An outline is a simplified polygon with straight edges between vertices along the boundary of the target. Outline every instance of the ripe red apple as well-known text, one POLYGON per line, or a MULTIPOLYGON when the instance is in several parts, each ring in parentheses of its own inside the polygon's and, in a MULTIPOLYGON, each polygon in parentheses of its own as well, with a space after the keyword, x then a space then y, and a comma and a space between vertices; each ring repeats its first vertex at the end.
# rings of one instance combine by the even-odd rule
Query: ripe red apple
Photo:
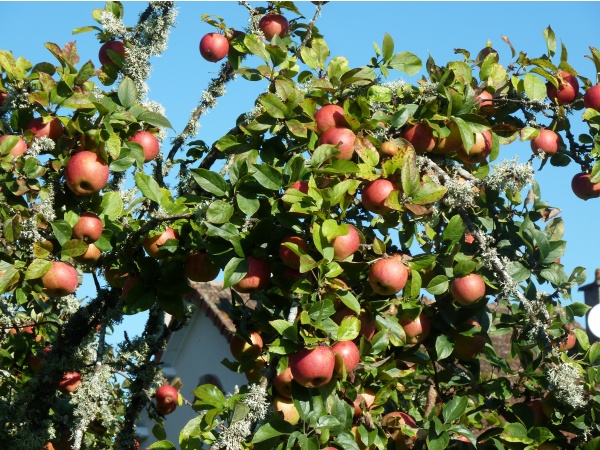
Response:
POLYGON ((267 14, 261 18, 258 25, 268 41, 271 41, 273 37, 277 34, 281 37, 287 36, 289 32, 289 23, 287 19, 283 16, 278 14, 267 14))
MULTIPOLYGON (((10 154, 16 157, 18 157, 24 154, 27 150, 27 145, 25 141, 20 137, 18 136, 14 136, 18 138, 18 139, 16 143, 9 151, 10 154)), ((0 142, 1 144, 4 140, 13 135, 4 135, 0 137, 0 142)))
POLYGON ((85 253, 74 258, 78 262, 85 264, 90 264, 95 262, 99 259, 101 255, 101 251, 92 243, 90 243, 85 253))
POLYGON ((457 125, 453 122, 446 124, 450 130, 450 134, 442 139, 437 139, 434 147, 431 153, 442 154, 449 154, 457 152, 463 147, 462 141, 459 129, 457 125))
POLYGON ((400 324, 403 328, 406 336, 406 344, 419 344, 427 338, 430 332, 431 326, 428 316, 423 313, 421 313, 415 320, 407 316, 402 316, 398 319, 400 324))
POLYGON ((136 276, 132 276, 128 278, 127 278, 123 284, 122 289, 122 295, 121 295, 124 300, 127 300, 127 297, 129 293, 134 287, 137 283, 140 277, 136 276))
POLYGON ((575 332, 572 330, 570 330, 565 339, 561 339, 559 345, 559 351, 561 352, 565 352, 575 347, 577 340, 575 332))
POLYGON ((64 374, 61 380, 58 385, 58 389, 63 393, 68 393, 68 392, 72 393, 76 391, 80 387, 81 383, 81 374, 78 372, 69 372, 64 374))
POLYGON ((320 387, 326 385, 332 379, 335 366, 335 358, 334 354, 330 348, 323 346, 319 346, 315 348, 305 348, 293 354, 289 358, 289 365, 294 379, 301 385, 310 388, 320 387))
POLYGON ((473 164, 482 162, 490 155, 492 146, 492 136, 490 130, 483 131, 485 132, 475 134, 475 141, 468 154, 466 152, 462 146, 457 152, 458 159, 467 164, 473 164))
POLYGON ((545 416, 543 412, 542 402, 540 399, 532 400, 524 404, 531 410, 533 417, 533 426, 542 426, 546 420, 545 416))
POLYGON ((105 270, 104 277, 107 283, 111 286, 117 288, 122 288, 126 282, 129 277, 129 273, 124 273, 118 268, 110 268, 105 270))
POLYGON ((584 200, 600 197, 600 183, 593 183, 590 181, 591 175, 586 173, 577 173, 573 178, 571 184, 572 189, 575 195, 580 198, 584 200))
POLYGON ((50 347, 46 347, 42 350, 42 354, 28 355, 28 362, 31 369, 34 373, 39 373, 42 371, 42 367, 44 359, 43 358, 50 352, 51 348, 50 347))
POLYGON ((100 47, 98 55, 101 65, 106 66, 111 66, 116 67, 118 63, 114 62, 108 53, 108 49, 120 55, 124 58, 125 56, 125 47, 123 41, 113 40, 105 43, 100 47))
POLYGON ((451 292, 453 297, 456 302, 462 305, 470 305, 480 300, 485 294, 486 286, 485 282, 481 276, 475 273, 472 273, 463 277, 459 277, 454 279, 451 285, 451 292))
MULTIPOLYGON (((474 359, 484 347, 486 343, 486 338, 481 335, 473 335, 469 336, 453 332, 455 344, 452 354, 452 356, 462 361, 470 361, 474 359)), ((480 327, 481 325, 473 319, 469 319, 463 326, 468 328, 475 327, 480 327)))
POLYGON ((279 256, 284 264, 290 268, 298 270, 300 266, 300 257, 297 255, 290 249, 282 244, 289 243, 295 244, 306 252, 308 252, 308 245, 305 239, 298 236, 288 236, 282 240, 279 249, 279 256))
POLYGON ((347 127, 348 123, 344 116, 344 110, 342 106, 330 104, 323 107, 316 111, 314 117, 317 127, 319 133, 323 133, 328 129, 334 127, 347 127))
POLYGON ((5 92, 0 91, 0 106, 2 106, 8 97, 8 94, 5 92))
POLYGON ((79 283, 77 271, 70 265, 64 262, 54 261, 50 269, 42 276, 41 280, 45 288, 44 291, 49 297, 60 297, 72 294, 76 290, 79 283))
POLYGON ((342 363, 347 374, 356 368, 360 361, 360 352, 356 344, 351 341, 340 341, 332 346, 331 351, 336 355, 340 355, 342 362, 340 363, 336 357, 335 366, 335 374, 341 376, 343 372, 342 363))
POLYGON ((476 103, 479 102, 479 108, 485 110, 483 111, 493 109, 494 105, 494 104, 492 100, 493 98, 493 94, 485 90, 483 90, 477 94, 474 99, 476 103))
POLYGON ((149 256, 153 258, 160 259, 169 255, 167 253, 160 250, 160 246, 164 244, 170 239, 178 239, 178 233, 170 227, 166 227, 168 228, 161 234, 145 238, 143 242, 143 246, 146 252, 149 256))
POLYGON ((373 407, 376 394, 372 389, 367 387, 368 388, 364 388, 363 393, 359 393, 354 401, 352 405, 354 409, 353 417, 356 418, 363 415, 364 411, 368 411, 373 407))
POLYGON ((62 123, 58 118, 54 117, 50 118, 49 122, 44 122, 44 118, 40 117, 34 119, 29 122, 28 127, 29 130, 33 131, 34 135, 34 138, 38 138, 45 137, 55 140, 59 139, 63 135, 64 131, 64 127, 62 123))
POLYGON ((332 243, 334 250, 334 260, 338 260, 338 261, 347 259, 351 255, 355 253, 360 247, 360 238, 358 233, 356 229, 353 225, 348 225, 349 230, 347 234, 338 236, 333 239, 332 243))
POLYGON ((309 186, 308 182, 304 181, 298 180, 288 187, 288 191, 290 189, 295 189, 303 193, 304 194, 308 194, 309 186))
POLYGON ((406 437, 402 431, 402 426, 404 425, 413 428, 418 428, 416 423, 412 417, 403 412, 395 411, 397 412, 392 412, 384 416, 381 421, 381 425, 386 431, 392 441, 396 444, 395 448, 402 449, 407 449, 406 442, 406 437))
POLYGON ((411 143, 417 153, 428 152, 432 151, 436 145, 432 129, 426 122, 421 122, 419 123, 407 125, 402 133, 402 137, 411 143))
POLYGON ((203 251, 196 251, 189 254, 186 258, 184 264, 184 269, 186 277, 192 281, 197 282, 208 282, 214 280, 218 275, 220 271, 220 267, 211 260, 210 259, 207 252, 203 251))
POLYGON ((545 129, 540 129, 538 136, 531 140, 531 145, 532 151, 536 151, 540 150, 548 155, 552 155, 556 153, 559 149, 560 139, 558 134, 551 130, 545 129))
POLYGON ((362 189, 361 198, 364 208, 373 213, 384 215, 392 211, 393 210, 384 204, 392 191, 400 191, 400 188, 395 184, 388 180, 382 178, 368 182, 362 189))
POLYGON ((206 60, 210 62, 218 62, 228 55, 230 46, 229 42, 225 36, 215 32, 204 35, 200 42, 199 47, 201 56, 206 60))
POLYGON ((72 230, 72 236, 73 238, 82 240, 87 243, 92 243, 96 241, 101 237, 103 230, 103 225, 101 219, 95 213, 85 212, 80 215, 79 219, 72 230))
POLYGON ((356 136, 350 129, 342 127, 331 127, 324 132, 319 139, 319 145, 329 144, 332 145, 339 145, 339 152, 334 157, 338 159, 347 160, 351 160, 354 153, 354 147, 356 136))
POLYGON ((576 77, 564 71, 559 71, 556 77, 559 82, 558 90, 553 84, 549 82, 546 84, 548 97, 554 104, 555 100, 558 105, 564 105, 574 101, 579 91, 579 84, 576 77))
POLYGON ((262 353, 263 345, 263 340, 259 333, 255 332, 251 332, 249 338, 252 343, 251 344, 241 337, 237 335, 233 336, 230 342, 230 350, 233 357, 239 361, 255 359, 262 353))
POLYGON ((179 393, 177 389, 170 385, 163 385, 157 389, 155 396, 156 400, 156 408, 160 414, 167 415, 173 412, 176 408, 178 404, 179 393))
POLYGON ((144 155, 144 162, 148 162, 154 159, 158 154, 160 149, 160 145, 157 138, 151 133, 147 131, 142 130, 135 133, 129 140, 131 142, 137 143, 142 146, 143 151, 144 155))
POLYGON ((291 369, 288 365, 284 371, 274 377, 273 381, 273 385, 276 391, 282 396, 288 398, 292 397, 291 387, 291 383, 293 379, 291 369))
POLYGON ((384 157, 388 156, 391 157, 397 154, 399 150, 399 147, 394 142, 388 141, 384 141, 381 145, 379 149, 379 153, 384 157))
POLYGON ((283 414, 283 419, 292 425, 296 425, 299 421, 300 417, 299 413, 291 399, 276 394, 273 400, 273 404, 275 409, 283 414))
POLYGON ((600 112, 600 84, 593 86, 586 91, 583 97, 585 107, 594 109, 600 112))
POLYGON ((468 244, 472 244, 475 240, 475 238, 471 233, 465 232, 464 237, 464 242, 468 244))
POLYGON ((264 289, 269 285, 271 274, 269 267, 266 261, 251 256, 247 256, 248 266, 248 273, 236 284, 232 287, 238 292, 243 293, 250 293, 264 289))
POLYGON ((408 277, 408 270, 401 259, 401 255, 395 255, 394 257, 378 259, 372 266, 369 271, 368 278, 369 283, 374 292, 378 294, 387 296, 394 295, 405 287, 408 277))
POLYGON ((66 183, 69 189, 77 196, 88 196, 98 192, 106 186, 110 174, 108 165, 98 154, 88 151, 80 151, 72 156, 66 165, 64 172, 66 183))

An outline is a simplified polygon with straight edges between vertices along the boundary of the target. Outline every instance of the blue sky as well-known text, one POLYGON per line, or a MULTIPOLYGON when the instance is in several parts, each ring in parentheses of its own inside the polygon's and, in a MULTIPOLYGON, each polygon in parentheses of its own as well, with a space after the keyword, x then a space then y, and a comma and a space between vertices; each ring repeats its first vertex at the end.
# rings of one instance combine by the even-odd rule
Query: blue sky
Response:
MULTIPOLYGON (((362 1, 350 2, 332 1, 325 5, 317 25, 328 43, 332 56, 342 55, 349 58, 351 68, 366 64, 374 54, 372 42, 380 44, 386 31, 394 38, 396 51, 408 51, 417 54, 424 62, 430 54, 439 66, 461 57, 452 51, 456 48, 468 49, 474 57, 489 39, 500 53, 502 64, 510 62, 510 50, 500 37, 507 36, 517 51, 522 50, 533 58, 547 51, 541 31, 550 24, 556 34, 558 42, 563 41, 569 51, 569 63, 585 76, 594 80, 595 74, 593 63, 583 55, 589 54, 589 46, 600 47, 600 2, 390 2, 362 1)), ((224 17, 228 26, 243 30, 247 25, 248 15, 246 9, 235 2, 204 2, 179 2, 178 26, 172 32, 167 53, 153 61, 155 68, 149 81, 150 99, 162 103, 176 131, 181 131, 211 77, 218 71, 219 65, 204 61, 199 55, 198 44, 202 36, 214 29, 200 20, 203 13, 224 17)), ((92 8, 103 8, 104 2, 0 2, 0 16, 4 18, 0 33, 0 47, 35 62, 54 60, 43 44, 51 41, 62 47, 67 42, 75 40, 83 62, 91 59, 98 66, 97 52, 99 45, 93 33, 71 35, 72 28, 95 24, 91 16, 92 8)), ((542 196, 553 206, 561 208, 566 225, 567 254, 562 260, 568 274, 577 265, 587 266, 589 283, 595 268, 600 266, 600 246, 597 242, 596 224, 600 223, 600 199, 583 202, 571 193, 570 180, 580 169, 573 164, 566 168, 547 167, 535 177, 542 187, 542 196)), ((264 85, 239 79, 228 86, 228 94, 220 100, 217 108, 201 119, 198 137, 210 144, 230 128, 238 115, 252 108, 254 98, 263 90, 264 85)), ((515 153, 524 162, 532 154, 528 143, 517 143, 501 148, 501 157, 511 158, 515 153)), ((125 2, 125 24, 134 25, 138 15, 146 6, 146 2, 125 2)), ((316 6, 309 2, 299 2, 298 7, 308 19, 312 17, 316 6)), ((389 80, 405 75, 394 71, 389 80)), ((583 301, 581 293, 574 293, 574 299, 583 301)), ((415 81, 417 77, 406 77, 406 81, 415 81)), ((575 124, 580 113, 576 112, 573 118, 575 124)), ((265 2, 250 2, 257 7, 265 2)), ((290 20, 294 14, 285 13, 290 20)))

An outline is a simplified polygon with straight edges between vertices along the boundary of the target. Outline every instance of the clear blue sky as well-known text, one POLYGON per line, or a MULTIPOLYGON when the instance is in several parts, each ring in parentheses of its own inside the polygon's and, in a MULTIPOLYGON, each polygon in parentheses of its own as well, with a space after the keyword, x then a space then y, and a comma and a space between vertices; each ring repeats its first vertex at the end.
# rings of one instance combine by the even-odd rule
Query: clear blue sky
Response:
MULTIPOLYGON (((489 39, 500 53, 502 63, 509 63, 510 49, 501 39, 503 35, 508 37, 517 51, 523 51, 533 58, 547 51, 541 31, 550 24, 556 34, 558 42, 563 41, 569 51, 569 62, 585 76, 594 80, 595 74, 593 63, 583 55, 589 54, 589 46, 600 47, 600 2, 386 2, 366 1, 346 2, 332 1, 325 5, 317 26, 327 41, 333 56, 342 55, 349 58, 351 68, 366 64, 374 54, 372 42, 381 44, 385 31, 394 38, 396 51, 411 51, 425 61, 430 54, 440 66, 453 59, 461 59, 452 51, 456 48, 468 49, 474 57, 489 39)), ((203 90, 220 66, 204 61, 199 55, 198 44, 202 36, 214 29, 201 21, 202 13, 224 17, 228 26, 243 30, 247 24, 248 15, 246 9, 235 2, 205 2, 179 2, 178 27, 173 30, 166 53, 153 61, 155 67, 150 80, 150 99, 162 103, 172 124, 178 132, 184 127, 203 90)), ((0 16, 4 18, 0 31, 0 48, 9 50, 34 62, 46 61, 55 62, 43 44, 51 41, 61 46, 74 39, 83 62, 90 59, 98 66, 97 53, 99 45, 93 33, 71 35, 72 28, 95 24, 90 14, 93 8, 103 8, 104 2, 84 2, 0 2, 0 16)), ((588 269, 588 283, 592 280, 594 268, 600 267, 600 259, 596 228, 600 220, 600 199, 583 202, 571 193, 570 180, 580 169, 573 164, 567 168, 546 167, 536 178, 542 187, 542 196, 553 206, 561 208, 566 225, 567 254, 562 260, 567 273, 580 264, 588 269)), ((252 108, 254 97, 264 89, 264 85, 239 79, 228 86, 228 94, 220 100, 218 107, 200 120, 201 128, 197 137, 210 144, 230 128, 238 115, 252 108)), ((531 151, 527 142, 512 144, 501 149, 501 157, 510 158, 517 153, 523 162, 529 158, 531 151)), ((125 2, 125 23, 135 25, 138 15, 146 6, 146 2, 125 2)), ((316 6, 309 2, 299 2, 298 6, 307 18, 312 17, 316 6)), ((404 76, 395 71, 389 79, 404 76)), ((583 301, 580 293, 574 293, 574 299, 583 301)), ((290 20, 295 16, 289 12, 285 14, 290 20)), ((404 78, 414 82, 416 77, 404 78)), ((258 6, 265 2, 251 2, 258 6)), ((572 119, 577 122, 578 112, 572 119)))

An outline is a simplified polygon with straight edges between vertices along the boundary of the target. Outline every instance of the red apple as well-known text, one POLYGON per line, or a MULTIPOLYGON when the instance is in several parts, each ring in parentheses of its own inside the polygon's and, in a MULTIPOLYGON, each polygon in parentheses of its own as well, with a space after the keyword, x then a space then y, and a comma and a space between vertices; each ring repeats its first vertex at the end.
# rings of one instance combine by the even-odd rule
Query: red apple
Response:
POLYGON ((230 350, 233 357, 239 361, 255 359, 262 353, 263 345, 262 337, 256 332, 251 332, 249 338, 251 344, 241 337, 237 335, 233 336, 230 342, 230 350))
POLYGON ((125 56, 125 47, 123 41, 113 40, 105 43, 100 47, 98 55, 101 65, 106 66, 111 66, 116 67, 118 63, 114 62, 108 52, 108 50, 112 51, 120 55, 124 58, 125 56))
POLYGON ((314 388, 324 386, 332 379, 335 366, 335 358, 334 354, 330 348, 323 346, 319 346, 315 348, 305 348, 293 354, 289 357, 289 365, 294 379, 301 385, 310 388, 314 388))
POLYGON ((98 154, 88 151, 80 151, 72 156, 66 165, 64 172, 66 183, 69 189, 77 196, 88 196, 98 192, 106 186, 110 174, 108 165, 98 154))
POLYGON ((158 154, 160 149, 160 145, 157 138, 151 133, 147 131, 142 130, 135 133, 129 140, 142 146, 143 151, 144 155, 144 161, 148 162, 154 159, 158 154))
POLYGON ((156 400, 156 408, 160 414, 167 415, 173 412, 176 408, 178 404, 179 394, 177 389, 170 385, 163 385, 157 389, 155 396, 156 400))
POLYGON ((391 157, 397 154, 399 150, 399 147, 395 143, 390 141, 387 141, 382 143, 379 149, 379 153, 384 157, 388 156, 391 157))
POLYGON ((533 417, 533 426, 542 426, 546 420, 545 416, 543 412, 542 402, 539 398, 525 403, 530 409, 532 413, 533 417))
POLYGON ((473 164, 482 162, 490 155, 492 146, 492 136, 490 131, 488 129, 482 133, 475 133, 475 141, 468 154, 466 152, 462 146, 457 152, 458 158, 463 162, 467 164, 473 164))
POLYGON ((50 118, 49 122, 44 122, 44 118, 40 117, 34 119, 29 122, 28 127, 29 130, 33 131, 34 135, 34 138, 38 138, 45 137, 55 140, 59 139, 63 135, 64 131, 64 127, 62 123, 58 118, 54 117, 50 118))
POLYGON ((214 280, 218 275, 221 268, 210 259, 207 252, 203 251, 196 251, 189 254, 186 258, 184 264, 184 269, 186 277, 192 281, 197 282, 208 282, 214 280))
POLYGON ((455 278, 451 285, 451 292, 453 297, 456 302, 462 305, 470 305, 480 300, 485 295, 486 287, 485 282, 481 276, 475 273, 473 273, 463 277, 455 278))
MULTIPOLYGON (((473 335, 469 336, 461 334, 455 331, 453 333, 455 344, 452 355, 459 360, 464 361, 470 361, 474 359, 484 347, 486 343, 486 338, 482 335, 473 335)), ((470 328, 475 327, 480 327, 481 325, 473 319, 469 319, 462 327, 470 328)))
POLYGON ((298 236, 288 236, 282 240, 279 249, 279 256, 284 264, 290 268, 298 270, 300 266, 300 257, 297 255, 290 249, 282 244, 289 243, 295 244, 306 252, 308 251, 308 245, 305 239, 298 236))
POLYGON ((309 186, 308 182, 304 181, 298 180, 288 187, 288 191, 290 189, 295 189, 303 193, 304 194, 308 194, 309 186))
POLYGON ((583 97, 585 107, 594 109, 600 112, 600 84, 593 86, 586 91, 583 97))
POLYGON ((273 37, 277 34, 281 37, 287 36, 289 32, 289 23, 287 19, 283 16, 278 14, 267 14, 261 18, 258 25, 268 41, 271 41, 273 37))
POLYGON ((317 127, 319 133, 323 133, 328 129, 334 127, 347 127, 348 124, 344 116, 344 110, 341 106, 330 104, 323 107, 316 111, 314 117, 317 127))
POLYGON ((339 145, 339 152, 334 157, 338 159, 347 160, 351 160, 354 153, 354 147, 356 136, 350 129, 342 127, 330 127, 321 136, 318 141, 319 145, 329 144, 332 145, 339 145))
POLYGON ((5 92, 0 91, 0 106, 4 105, 5 102, 8 97, 8 94, 5 92))
POLYGON ((351 225, 347 225, 349 230, 347 234, 338 236, 333 239, 332 243, 334 250, 334 260, 338 260, 338 261, 347 259, 351 255, 355 253, 360 247, 360 238, 358 233, 355 227, 351 225))
POLYGON ((80 387, 81 383, 81 374, 78 372, 69 372, 64 374, 61 380, 58 385, 58 389, 63 393, 68 393, 68 392, 72 393, 76 391, 80 387))
POLYGON ((44 359, 43 358, 50 352, 51 348, 50 347, 46 347, 42 350, 42 354, 29 355, 28 360, 29 365, 31 369, 34 373, 39 373, 42 371, 42 367, 44 359))
POLYGON ((394 295, 404 288, 408 278, 408 270, 402 261, 400 254, 393 257, 379 259, 372 265, 369 271, 368 278, 369 283, 374 292, 378 294, 387 296, 394 295))
MULTIPOLYGON (((18 136, 13 136, 17 138, 17 142, 15 144, 9 151, 9 153, 15 157, 18 157, 24 154, 27 150, 27 145, 25 141, 20 137, 18 136)), ((2 142, 9 137, 14 135, 4 135, 0 137, 0 143, 2 142)))
POLYGON ((373 213, 384 215, 392 211, 392 209, 384 204, 392 191, 400 191, 399 187, 390 181, 382 178, 368 182, 362 189, 361 199, 364 208, 373 213))
POLYGON ((268 264, 263 260, 251 256, 247 256, 248 266, 248 273, 236 284, 232 287, 238 292, 243 293, 250 293, 264 289, 269 285, 271 274, 268 264))
POLYGON ((376 394, 373 389, 366 387, 368 388, 364 388, 363 392, 358 394, 356 398, 353 403, 354 410, 353 417, 356 418, 364 414, 364 412, 369 410, 373 407, 376 394))
POLYGON ((137 283, 140 277, 136 276, 132 276, 128 278, 127 278, 123 284, 122 289, 122 295, 121 295, 124 300, 127 300, 127 297, 129 293, 134 287, 137 283))
POLYGON ((575 195, 580 198, 584 200, 600 197, 600 183, 593 183, 590 181, 591 175, 586 173, 577 173, 573 178, 571 184, 572 189, 575 195))
POLYGON ((277 394, 273 399, 273 403, 275 410, 281 412, 284 420, 292 425, 296 425, 300 419, 300 415, 293 402, 290 398, 286 398, 277 394))
POLYGON ((178 233, 170 227, 166 227, 168 228, 161 234, 145 238, 143 242, 143 246, 147 254, 152 258, 161 259, 166 257, 169 254, 160 250, 160 247, 166 243, 170 239, 178 239, 178 233))
POLYGON ((41 279, 45 288, 44 291, 49 297, 60 297, 72 294, 76 290, 79 283, 77 271, 70 265, 64 262, 54 261, 49 271, 44 274, 41 279))
POLYGON ((72 230, 72 236, 73 238, 82 240, 87 243, 92 243, 96 241, 101 237, 103 230, 103 225, 101 219, 95 213, 85 212, 80 215, 79 219, 72 230))
POLYGON ((556 153, 559 149, 560 139, 558 134, 551 130, 545 129, 540 129, 538 136, 531 140, 531 147, 533 152, 540 150, 548 155, 552 155, 556 153))
POLYGON ((73 258, 78 262, 85 264, 90 264, 95 262, 99 259, 101 255, 101 251, 92 243, 87 245, 88 247, 85 253, 73 258))
POLYGON ((575 332, 572 330, 570 330, 566 338, 560 340, 559 347, 559 351, 561 352, 565 352, 575 347, 577 340, 575 332))
POLYGON ((457 152, 463 147, 462 139, 460 133, 458 126, 454 122, 450 122, 452 123, 446 124, 450 130, 450 134, 442 139, 437 139, 434 149, 433 148, 432 153, 441 154, 449 154, 457 152))
POLYGON ((428 152, 432 151, 436 144, 431 127, 425 122, 421 122, 416 124, 408 124, 402 133, 402 137, 411 143, 417 153, 428 152))
POLYGON ((430 332, 431 326, 428 316, 423 313, 421 313, 415 320, 407 316, 401 316, 398 321, 403 328, 406 336, 406 344, 418 344, 424 341, 428 336, 430 332))
POLYGON ((553 84, 549 82, 546 84, 548 97, 554 104, 555 100, 558 105, 564 105, 574 101, 579 91, 579 84, 576 77, 564 71, 559 71, 556 77, 559 82, 558 90, 553 84))
POLYGON ((292 372, 290 367, 288 366, 284 371, 274 377, 273 381, 273 385, 276 391, 282 396, 288 398, 292 397, 291 385, 293 378, 292 372))
POLYGON ((218 62, 228 55, 230 46, 229 42, 225 36, 215 32, 204 35, 200 42, 199 47, 201 56, 206 60, 210 62, 218 62))
POLYGON ((356 344, 351 341, 340 341, 332 346, 331 351, 336 355, 340 355, 342 362, 340 363, 336 357, 335 366, 335 372, 338 376, 343 374, 342 365, 343 363, 346 373, 352 372, 360 362, 360 352, 356 344))
POLYGON ((481 90, 475 97, 475 102, 479 104, 479 108, 484 110, 493 110, 494 106, 493 98, 493 94, 485 90, 481 90))
POLYGON ((468 244, 472 244, 475 240, 475 238, 471 233, 465 232, 464 237, 464 242, 468 244))
POLYGON ((384 416, 381 421, 382 427, 386 430, 386 434, 388 434, 390 439, 396 444, 394 448, 401 449, 406 449, 410 448, 406 444, 406 440, 407 438, 402 431, 402 426, 408 426, 412 428, 418 428, 416 423, 412 417, 403 412, 395 411, 397 412, 392 412, 384 416))

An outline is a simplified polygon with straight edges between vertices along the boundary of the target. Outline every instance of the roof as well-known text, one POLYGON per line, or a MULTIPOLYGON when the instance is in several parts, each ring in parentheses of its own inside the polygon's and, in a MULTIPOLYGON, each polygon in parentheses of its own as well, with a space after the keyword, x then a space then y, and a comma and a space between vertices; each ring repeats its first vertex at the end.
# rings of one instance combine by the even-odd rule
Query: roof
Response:
POLYGON ((579 286, 578 291, 585 291, 594 288, 598 289, 600 288, 600 284, 598 282, 594 281, 594 282, 588 284, 580 287, 579 286))

